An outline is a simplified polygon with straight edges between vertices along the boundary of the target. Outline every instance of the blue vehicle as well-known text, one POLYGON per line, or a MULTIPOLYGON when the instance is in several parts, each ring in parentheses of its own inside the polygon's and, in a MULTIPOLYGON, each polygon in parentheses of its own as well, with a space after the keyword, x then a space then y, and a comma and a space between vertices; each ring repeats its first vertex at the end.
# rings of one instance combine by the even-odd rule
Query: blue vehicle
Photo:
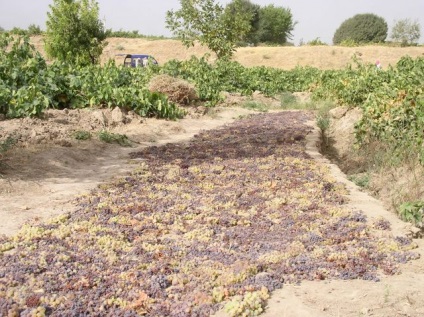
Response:
POLYGON ((126 67, 134 67, 132 68, 139 67, 145 67, 149 65, 150 64, 158 65, 158 63, 154 57, 150 55, 144 54, 117 54, 117 56, 125 56, 123 65, 126 67))

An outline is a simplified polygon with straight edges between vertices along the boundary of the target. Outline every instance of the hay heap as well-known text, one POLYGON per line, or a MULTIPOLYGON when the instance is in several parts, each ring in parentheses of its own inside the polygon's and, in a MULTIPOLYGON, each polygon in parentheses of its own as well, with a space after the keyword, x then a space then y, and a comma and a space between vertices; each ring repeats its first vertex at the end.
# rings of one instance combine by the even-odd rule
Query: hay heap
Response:
POLYGON ((148 89, 153 92, 160 92, 168 96, 169 100, 178 104, 183 105, 189 105, 194 101, 199 99, 194 85, 182 79, 172 77, 164 74, 153 77, 149 82, 148 89))

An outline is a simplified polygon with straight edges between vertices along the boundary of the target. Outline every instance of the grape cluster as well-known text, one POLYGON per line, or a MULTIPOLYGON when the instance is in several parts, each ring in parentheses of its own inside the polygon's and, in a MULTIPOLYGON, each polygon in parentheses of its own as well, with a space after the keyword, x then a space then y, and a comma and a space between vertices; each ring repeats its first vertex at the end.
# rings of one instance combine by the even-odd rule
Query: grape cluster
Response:
POLYGON ((144 159, 131 173, 102 184, 90 193, 75 199, 76 211, 37 226, 26 226, 13 238, 0 237, 0 316, 29 316, 33 314, 52 316, 209 316, 228 302, 227 308, 232 316, 255 316, 263 311, 268 293, 282 287, 283 283, 319 279, 353 279, 378 280, 380 273, 393 274, 399 272, 401 264, 418 256, 413 250, 414 244, 406 238, 375 235, 376 224, 371 224, 363 213, 350 210, 343 205, 346 190, 331 177, 327 168, 305 154, 305 137, 311 129, 304 123, 313 117, 305 112, 283 112, 257 115, 216 130, 202 132, 189 143, 147 148, 130 156, 144 159))

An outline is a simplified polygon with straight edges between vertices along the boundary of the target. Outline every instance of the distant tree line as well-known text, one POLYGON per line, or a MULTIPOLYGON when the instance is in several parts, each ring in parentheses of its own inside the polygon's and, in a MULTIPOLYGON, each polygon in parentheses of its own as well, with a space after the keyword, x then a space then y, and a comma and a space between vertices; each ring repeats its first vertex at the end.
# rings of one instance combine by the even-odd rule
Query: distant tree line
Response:
MULTIPOLYGON (((11 34, 23 36, 31 36, 42 35, 43 33, 43 31, 40 26, 33 24, 31 24, 27 29, 23 29, 18 27, 11 28, 13 29, 7 31, 8 32, 11 34)), ((0 33, 5 32, 6 32, 6 30, 2 27, 0 25, 0 33)))
POLYGON ((109 37, 129 38, 149 38, 160 39, 164 39, 167 37, 163 36, 156 36, 140 34, 138 30, 126 31, 121 29, 119 30, 106 29, 106 36, 109 37))
MULTIPOLYGON (((180 9, 175 11, 168 11, 166 17, 166 25, 176 38, 180 39, 186 46, 190 46, 197 42, 205 45, 220 58, 230 58, 238 46, 263 44, 272 45, 285 45, 292 37, 292 33, 297 23, 293 20, 293 16, 290 9, 273 5, 260 6, 248 0, 233 0, 224 7, 218 4, 216 0, 180 0, 180 9)), ((107 37, 126 37, 131 38, 150 37, 140 34, 137 30, 129 31, 105 29, 104 24, 99 18, 99 5, 97 0, 54 0, 47 15, 46 30, 44 31, 37 25, 31 24, 26 30, 16 27, 7 32, 18 35, 29 36, 44 34, 45 49, 49 57, 64 61, 83 65, 99 62, 107 37)), ((335 32, 333 39, 334 45, 380 43, 385 42, 388 35, 388 26, 385 19, 374 14, 367 13, 356 15, 344 21, 335 32)), ((415 45, 421 34, 419 22, 406 19, 396 21, 393 27, 391 36, 392 40, 403 45, 415 45)), ((326 44, 317 39, 310 41, 310 45, 319 45, 326 44)), ((0 27, 0 32, 5 32, 4 28, 0 27)))

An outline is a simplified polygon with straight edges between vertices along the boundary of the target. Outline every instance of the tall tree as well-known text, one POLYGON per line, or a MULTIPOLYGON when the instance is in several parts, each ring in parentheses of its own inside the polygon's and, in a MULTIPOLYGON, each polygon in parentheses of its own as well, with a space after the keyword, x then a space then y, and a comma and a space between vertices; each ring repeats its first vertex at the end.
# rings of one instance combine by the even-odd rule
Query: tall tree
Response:
POLYGON ((99 9, 97 1, 93 0, 53 0, 53 4, 49 6, 51 11, 47 13, 48 17, 46 24, 45 43, 46 52, 49 56, 56 59, 82 65, 99 63, 101 53, 106 44, 106 33, 103 22, 99 18, 99 9))
POLYGON ((408 45, 412 45, 412 44, 417 42, 421 35, 420 29, 420 25, 417 21, 413 22, 409 19, 403 19, 395 22, 394 27, 393 25, 391 37, 394 41, 399 42, 404 46, 408 45))
POLYGON ((248 0, 242 0, 238 1, 234 0, 228 4, 225 9, 225 14, 228 14, 232 16, 238 11, 236 10, 241 10, 241 12, 250 13, 246 17, 248 18, 250 15, 249 25, 250 23, 250 31, 243 37, 242 41, 246 43, 255 45, 259 43, 259 34, 258 34, 260 18, 260 5, 255 4, 248 0))
POLYGON ((373 43, 384 42, 387 36, 388 31, 388 27, 386 22, 383 18, 371 13, 367 13, 363 14, 358 14, 344 21, 339 27, 336 31, 333 37, 333 44, 339 44, 345 41, 353 41, 356 43, 373 43))
MULTIPOLYGON (((210 49, 216 54, 218 58, 227 58, 231 57, 237 45, 250 30, 250 14, 237 9, 230 14, 225 14, 224 8, 213 0, 180 0, 181 8, 176 11, 167 11, 166 24, 176 37, 180 38, 184 45, 188 47, 193 46, 196 40, 210 49)), ((234 0, 236 8, 241 5, 241 0, 234 0)))
POLYGON ((272 4, 260 8, 259 15, 259 40, 263 42, 279 44, 283 44, 287 42, 287 40, 292 38, 292 33, 297 22, 294 22, 293 19, 292 14, 290 9, 281 7, 277 7, 272 4))

